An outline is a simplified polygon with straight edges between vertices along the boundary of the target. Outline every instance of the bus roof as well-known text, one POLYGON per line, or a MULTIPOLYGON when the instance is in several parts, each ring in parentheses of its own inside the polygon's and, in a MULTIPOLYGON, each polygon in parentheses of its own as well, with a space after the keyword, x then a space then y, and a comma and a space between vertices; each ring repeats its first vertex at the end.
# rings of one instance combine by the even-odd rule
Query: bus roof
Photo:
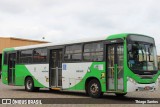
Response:
POLYGON ((4 51, 15 50, 31 49, 34 48, 40 48, 53 46, 57 46, 70 44, 79 43, 88 42, 97 41, 106 40, 107 37, 105 36, 100 36, 102 37, 94 38, 88 38, 77 40, 70 40, 66 41, 62 40, 63 41, 57 41, 52 43, 48 43, 33 45, 24 46, 16 47, 8 48, 4 49, 4 51))
MULTIPOLYGON (((70 44, 78 43, 82 43, 96 41, 106 40, 113 39, 122 38, 126 37, 130 34, 134 34, 132 33, 120 33, 122 34, 117 34, 111 35, 107 37, 108 36, 103 36, 96 38, 86 38, 78 40, 71 40, 67 41, 61 40, 63 41, 58 41, 51 43, 47 43, 35 45, 23 46, 18 47, 8 48, 4 49, 4 51, 17 50, 30 49, 47 47, 54 46, 58 46, 70 44)), ((140 34, 135 34, 138 35, 142 35, 140 34)))

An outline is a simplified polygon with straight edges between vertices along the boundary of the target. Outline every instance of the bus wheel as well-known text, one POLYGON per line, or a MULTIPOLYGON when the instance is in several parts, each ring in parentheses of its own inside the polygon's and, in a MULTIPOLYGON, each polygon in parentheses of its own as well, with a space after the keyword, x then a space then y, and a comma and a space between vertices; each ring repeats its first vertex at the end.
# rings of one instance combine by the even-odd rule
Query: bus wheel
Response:
POLYGON ((114 94, 118 97, 123 97, 128 93, 116 93, 114 94))
POLYGON ((35 88, 34 85, 33 79, 30 77, 28 77, 25 81, 25 90, 31 92, 33 92, 35 88))
POLYGON ((90 94, 88 95, 94 98, 98 98, 102 96, 103 94, 101 91, 101 87, 99 81, 95 79, 91 79, 93 80, 89 81, 87 89, 87 93, 90 94))

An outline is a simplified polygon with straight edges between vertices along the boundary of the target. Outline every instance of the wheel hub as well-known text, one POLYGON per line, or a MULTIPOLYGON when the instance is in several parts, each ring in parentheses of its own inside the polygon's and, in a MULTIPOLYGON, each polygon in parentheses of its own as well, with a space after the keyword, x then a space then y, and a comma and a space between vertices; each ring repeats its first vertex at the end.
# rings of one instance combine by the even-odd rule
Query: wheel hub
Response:
POLYGON ((32 85, 32 83, 29 79, 27 82, 27 88, 30 89, 31 89, 32 85))
POLYGON ((99 86, 95 83, 91 85, 90 90, 92 94, 97 94, 99 90, 98 87, 99 86))

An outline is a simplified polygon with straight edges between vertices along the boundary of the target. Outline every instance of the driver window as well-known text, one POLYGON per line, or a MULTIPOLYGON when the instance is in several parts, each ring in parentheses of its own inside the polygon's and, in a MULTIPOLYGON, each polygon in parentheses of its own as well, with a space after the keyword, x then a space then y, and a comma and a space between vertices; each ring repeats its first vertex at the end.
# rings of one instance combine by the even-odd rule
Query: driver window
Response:
POLYGON ((139 47, 138 43, 134 44, 133 44, 132 48, 133 60, 138 61, 139 61, 139 55, 138 57, 139 53, 139 47))
POLYGON ((128 44, 128 52, 129 62, 128 62, 130 67, 134 66, 139 60, 139 47, 138 43, 134 43, 136 44, 128 44))
POLYGON ((130 44, 128 44, 128 52, 129 60, 133 58, 132 49, 132 45, 130 44))

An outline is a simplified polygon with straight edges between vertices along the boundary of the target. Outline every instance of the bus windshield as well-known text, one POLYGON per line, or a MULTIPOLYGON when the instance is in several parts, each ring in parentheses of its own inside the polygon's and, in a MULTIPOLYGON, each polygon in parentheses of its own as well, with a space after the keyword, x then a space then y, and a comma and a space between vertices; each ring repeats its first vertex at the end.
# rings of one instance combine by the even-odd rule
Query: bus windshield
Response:
POLYGON ((140 42, 134 41, 136 42, 128 43, 128 64, 129 68, 130 68, 134 71, 154 71, 158 70, 157 61, 156 49, 154 45, 155 44, 150 43, 146 43, 140 42))

